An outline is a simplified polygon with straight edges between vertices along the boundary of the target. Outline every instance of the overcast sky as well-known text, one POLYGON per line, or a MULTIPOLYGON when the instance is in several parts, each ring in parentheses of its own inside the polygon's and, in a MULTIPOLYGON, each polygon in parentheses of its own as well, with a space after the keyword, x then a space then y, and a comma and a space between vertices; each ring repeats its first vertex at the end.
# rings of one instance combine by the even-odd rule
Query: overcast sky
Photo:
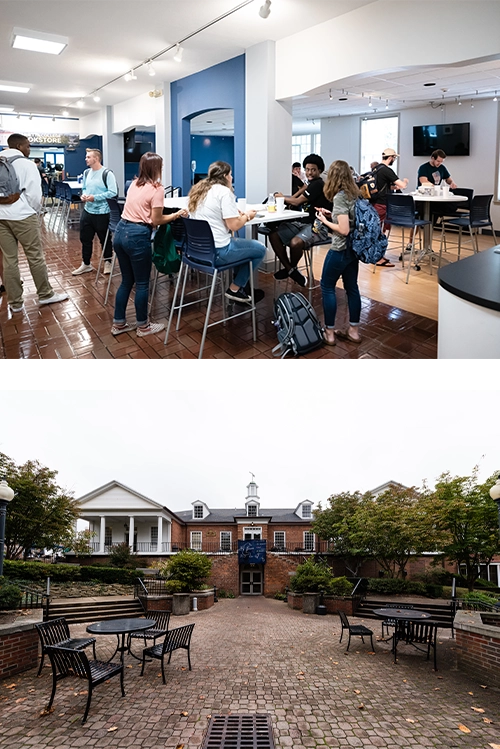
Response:
MULTIPOLYGON (((362 390, 349 380, 342 386, 332 367, 320 371, 323 388, 327 372, 331 388, 313 392, 310 374, 297 363, 276 363, 285 377, 293 379, 293 388, 280 391, 272 381, 238 390, 233 387, 238 370, 225 367, 213 390, 133 391, 74 390, 63 392, 49 390, 3 390, 0 411, 0 450, 19 464, 33 458, 58 472, 58 483, 79 497, 115 479, 176 511, 189 508, 194 500, 203 500, 210 507, 242 507, 253 471, 263 507, 294 507, 306 497, 317 505, 338 491, 370 490, 390 479, 419 487, 425 478, 431 485, 441 472, 448 470, 455 475, 469 475, 477 463, 483 480, 500 468, 500 409, 497 391, 443 391, 443 382, 434 386, 416 376, 411 384, 406 377, 405 389, 397 388, 394 370, 384 370, 393 378, 378 390, 362 390)), ((449 372, 455 380, 465 377, 463 365, 449 372)), ((99 388, 100 379, 93 377, 93 387, 99 388)), ((122 379, 115 386, 125 387, 122 379)))

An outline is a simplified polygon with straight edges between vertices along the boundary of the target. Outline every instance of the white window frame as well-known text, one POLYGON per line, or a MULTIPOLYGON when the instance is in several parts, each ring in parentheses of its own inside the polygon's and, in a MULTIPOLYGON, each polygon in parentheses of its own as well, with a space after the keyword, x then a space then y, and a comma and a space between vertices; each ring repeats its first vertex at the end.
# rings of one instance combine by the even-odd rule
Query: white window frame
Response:
POLYGON ((315 551, 315 537, 313 531, 304 531, 303 538, 303 548, 307 551, 315 551))
MULTIPOLYGON (((385 115, 376 115, 368 117, 362 117, 360 125, 360 161, 359 168, 360 174, 370 170, 370 162, 375 161, 381 162, 382 151, 389 146, 399 153, 400 123, 400 119, 399 114, 390 113, 385 115), (364 141, 364 123, 379 122, 393 118, 396 122, 396 128, 397 132, 394 139, 380 133, 376 141, 377 146, 368 151, 368 147, 364 141)), ((393 170, 397 171, 397 161, 393 170)))
POLYGON ((302 507, 302 518, 305 519, 311 519, 312 517, 312 506, 308 504, 303 504, 302 507))
POLYGON ((202 531, 190 531, 190 548, 198 551, 202 551, 202 531))
POLYGON ((220 531, 220 549, 223 551, 231 551, 232 547, 232 531, 220 531), (227 537, 223 542, 223 536, 227 537), (225 548, 225 546, 228 547, 229 548, 225 548))
POLYGON ((251 535, 251 539, 253 540, 254 538, 254 534, 258 534, 261 538, 258 540, 262 540, 262 527, 257 527, 251 526, 253 527, 244 527, 243 530, 243 536, 248 535, 246 534, 251 535))
POLYGON ((257 504, 253 503, 249 503, 247 506, 247 516, 250 517, 257 517, 258 513, 258 508, 257 504))
POLYGON ((275 547, 286 548, 286 532, 284 531, 274 531, 274 545, 275 547), (280 540, 278 540, 277 536, 281 536, 283 538, 280 540))
POLYGON ((111 547, 113 543, 113 530, 112 526, 107 526, 105 527, 105 531, 104 546, 107 547, 111 547))
POLYGON ((204 515, 203 509, 203 505, 199 504, 195 504, 193 508, 193 519, 203 519, 204 515), (201 510, 201 514, 196 514, 200 512, 201 510))

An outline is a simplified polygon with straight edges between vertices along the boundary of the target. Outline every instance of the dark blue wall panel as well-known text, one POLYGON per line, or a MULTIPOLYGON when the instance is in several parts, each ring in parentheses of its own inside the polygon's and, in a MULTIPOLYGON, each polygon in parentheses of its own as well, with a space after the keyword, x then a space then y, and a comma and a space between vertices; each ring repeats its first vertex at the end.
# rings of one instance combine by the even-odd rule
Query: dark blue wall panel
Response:
POLYGON ((196 160, 196 173, 207 173, 209 165, 216 160, 229 162, 234 167, 234 138, 230 136, 200 136, 191 136, 191 160, 196 160))

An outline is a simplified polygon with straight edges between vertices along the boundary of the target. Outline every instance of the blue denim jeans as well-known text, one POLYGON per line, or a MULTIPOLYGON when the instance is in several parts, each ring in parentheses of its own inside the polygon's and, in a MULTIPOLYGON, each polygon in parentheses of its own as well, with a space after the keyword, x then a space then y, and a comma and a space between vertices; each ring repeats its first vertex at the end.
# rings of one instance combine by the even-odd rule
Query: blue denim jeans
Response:
POLYGON ((126 308, 132 288, 136 286, 135 302, 136 316, 138 326, 145 326, 148 321, 148 311, 149 281, 152 263, 151 230, 147 225, 130 222, 121 218, 114 235, 113 244, 120 266, 122 277, 122 281, 116 295, 113 322, 122 323, 126 321, 126 308))
POLYGON ((354 326, 359 324, 361 308, 361 300, 357 281, 359 261, 351 249, 340 251, 329 250, 324 262, 321 281, 325 327, 334 328, 337 304, 335 288, 338 280, 342 276, 344 288, 347 294, 349 313, 349 323, 354 326))
POLYGON ((237 261, 247 261, 235 268, 234 284, 242 288, 246 286, 250 276, 248 261, 252 260, 252 267, 254 271, 260 264, 265 254, 266 250, 265 246, 257 240, 238 238, 231 238, 230 242, 227 246, 216 249, 215 265, 217 267, 237 261))

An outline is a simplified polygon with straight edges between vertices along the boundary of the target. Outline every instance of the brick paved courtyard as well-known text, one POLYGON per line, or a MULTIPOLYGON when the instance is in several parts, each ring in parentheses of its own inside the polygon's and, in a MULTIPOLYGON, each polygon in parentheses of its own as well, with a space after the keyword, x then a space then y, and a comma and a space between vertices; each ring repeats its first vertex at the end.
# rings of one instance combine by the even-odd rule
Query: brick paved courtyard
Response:
MULTIPOLYGON (((96 688, 86 726, 80 726, 86 699, 84 682, 70 679, 59 682, 52 714, 40 716, 51 692, 51 669, 46 667, 38 680, 35 669, 0 683, 0 746, 12 749, 68 749, 76 747, 104 747, 119 748, 178 747, 199 749, 211 714, 267 712, 271 715, 276 747, 340 747, 429 749, 433 747, 487 749, 500 742, 500 704, 498 690, 482 687, 457 671, 455 665, 455 644, 446 630, 438 640, 438 669, 435 673, 423 654, 402 646, 399 662, 394 666, 388 645, 377 642, 375 655, 355 637, 348 655, 339 643, 340 628, 338 616, 307 616, 289 609, 284 603, 259 597, 220 601, 211 609, 173 619, 172 627, 195 622, 191 651, 193 670, 189 673, 185 651, 176 651, 167 670, 167 686, 162 685, 159 662, 147 663, 145 676, 140 678, 140 662, 126 656, 125 684, 126 698, 121 698, 117 678, 96 688)), ((111 655, 116 637, 97 637, 97 656, 104 659, 111 655)), ((380 636, 380 623, 367 619, 364 623, 380 636)), ((84 633, 86 625, 73 625, 72 634, 84 633)))

